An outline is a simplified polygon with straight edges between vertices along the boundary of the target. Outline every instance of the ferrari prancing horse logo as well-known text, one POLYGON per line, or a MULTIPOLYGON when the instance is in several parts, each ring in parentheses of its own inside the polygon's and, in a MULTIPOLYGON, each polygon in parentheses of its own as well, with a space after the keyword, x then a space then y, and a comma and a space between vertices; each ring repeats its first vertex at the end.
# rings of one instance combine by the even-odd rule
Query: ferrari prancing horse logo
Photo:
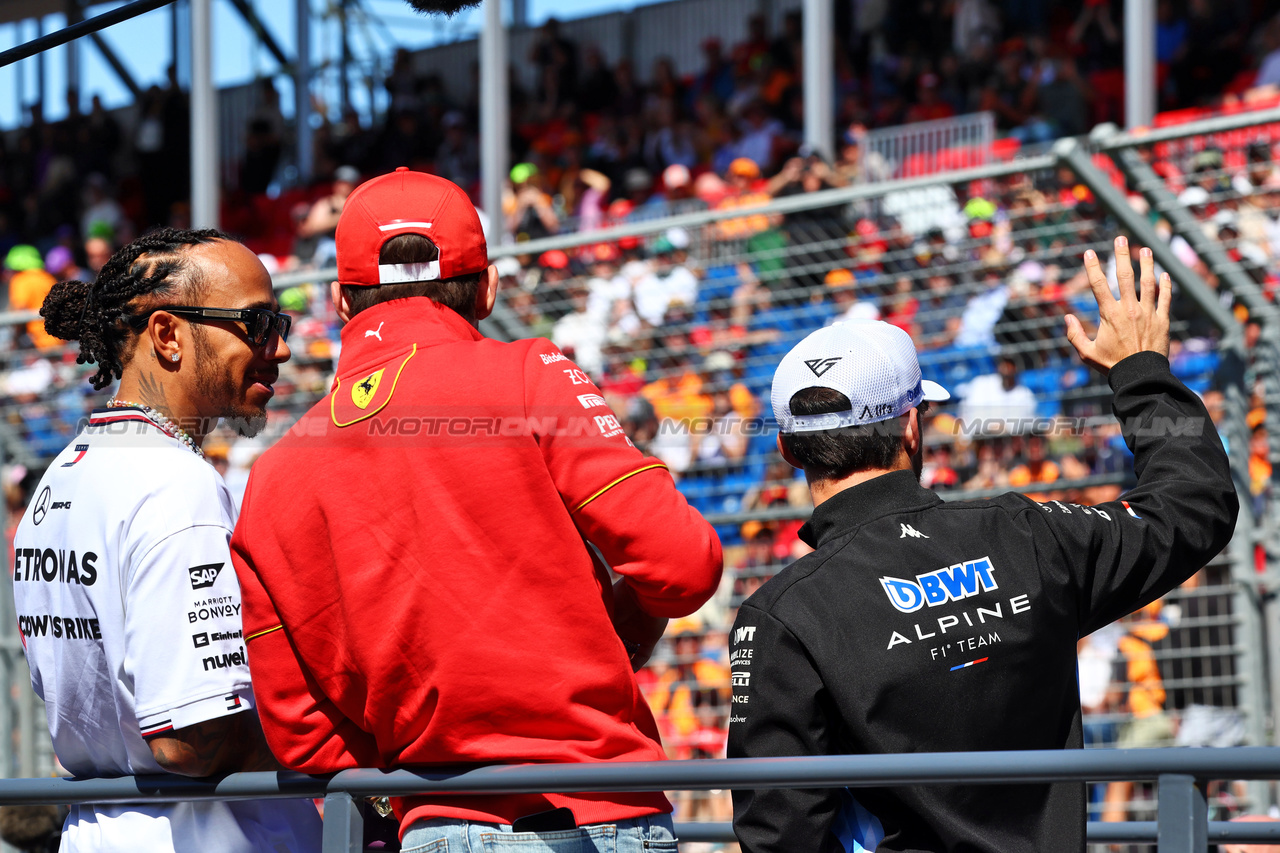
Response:
POLYGON ((364 410, 369 406, 378 388, 385 369, 378 370, 354 385, 351 392, 352 401, 359 409, 364 410))

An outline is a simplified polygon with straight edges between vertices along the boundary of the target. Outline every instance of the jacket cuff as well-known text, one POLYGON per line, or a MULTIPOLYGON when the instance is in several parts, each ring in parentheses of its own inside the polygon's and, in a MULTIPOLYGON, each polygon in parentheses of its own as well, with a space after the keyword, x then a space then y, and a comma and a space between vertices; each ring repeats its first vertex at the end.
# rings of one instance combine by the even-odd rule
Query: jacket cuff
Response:
POLYGON ((1109 385, 1116 393, 1123 387, 1152 375, 1171 375, 1171 368, 1167 357, 1153 351, 1142 351, 1125 358, 1112 367, 1108 376, 1109 385))

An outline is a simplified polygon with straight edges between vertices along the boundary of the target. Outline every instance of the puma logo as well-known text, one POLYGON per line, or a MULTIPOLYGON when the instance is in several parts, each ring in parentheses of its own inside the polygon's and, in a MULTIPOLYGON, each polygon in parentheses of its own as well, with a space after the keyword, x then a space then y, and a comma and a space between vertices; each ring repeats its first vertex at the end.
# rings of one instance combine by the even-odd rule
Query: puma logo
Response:
POLYGON ((377 330, 365 330, 365 337, 376 337, 381 343, 382 338, 380 333, 385 321, 380 323, 377 330))

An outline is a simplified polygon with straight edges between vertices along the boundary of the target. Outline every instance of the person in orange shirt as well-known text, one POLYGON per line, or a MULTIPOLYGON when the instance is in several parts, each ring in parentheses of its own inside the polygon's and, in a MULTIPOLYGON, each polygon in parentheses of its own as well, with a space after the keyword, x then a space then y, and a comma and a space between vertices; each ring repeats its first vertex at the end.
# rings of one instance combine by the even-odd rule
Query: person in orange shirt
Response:
MULTIPOLYGON (((10 309, 16 311, 38 311, 55 283, 55 278, 45 270, 43 260, 39 252, 33 245, 19 244, 9 251, 4 262, 8 283, 10 309)), ((61 346, 63 342, 45 331, 44 320, 33 320, 26 325, 28 336, 36 347, 43 350, 61 346)))
MULTIPOLYGON (((1009 474, 1009 487, 1025 491, 1027 485, 1056 482, 1061 476, 1061 469, 1054 461, 1047 459, 1044 438, 1038 435, 1027 436, 1025 447, 1026 461, 1013 468, 1009 474)), ((1044 500, 1044 495, 1029 495, 1034 500, 1044 500)))
MULTIPOLYGON (((730 192, 716 207, 722 209, 759 207, 771 201, 770 194, 755 187, 761 176, 760 166, 748 157, 738 157, 730 163, 726 176, 730 192)), ((723 220, 716 227, 717 238, 724 240, 745 238, 769 229, 769 218, 762 212, 745 217, 723 220)))

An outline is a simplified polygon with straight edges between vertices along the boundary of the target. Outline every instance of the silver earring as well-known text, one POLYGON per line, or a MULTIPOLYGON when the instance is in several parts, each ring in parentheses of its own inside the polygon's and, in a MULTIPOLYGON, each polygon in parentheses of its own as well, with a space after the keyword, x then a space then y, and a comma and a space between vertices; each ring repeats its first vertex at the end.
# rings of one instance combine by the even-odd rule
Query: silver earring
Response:
POLYGON ((178 362, 180 357, 178 353, 174 353, 172 354, 171 355, 171 361, 174 362, 178 362))

